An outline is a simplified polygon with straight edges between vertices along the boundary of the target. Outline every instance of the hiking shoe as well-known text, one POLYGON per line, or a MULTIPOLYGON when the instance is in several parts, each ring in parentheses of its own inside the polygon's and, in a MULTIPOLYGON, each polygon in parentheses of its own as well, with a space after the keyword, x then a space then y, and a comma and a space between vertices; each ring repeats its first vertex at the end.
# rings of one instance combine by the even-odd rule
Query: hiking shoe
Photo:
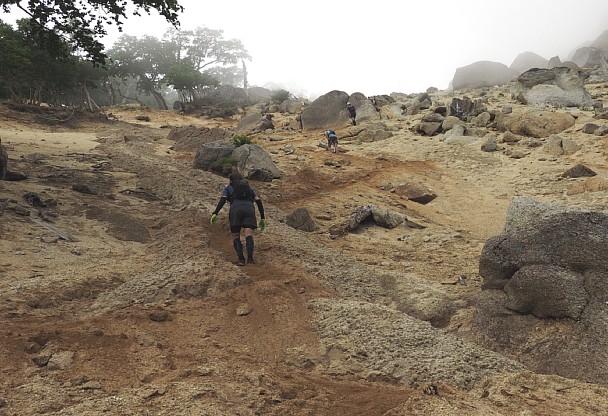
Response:
POLYGON ((247 264, 255 264, 255 262, 253 258, 248 258, 247 260, 247 264))
POLYGON ((245 263, 245 258, 238 258, 236 264, 239 266, 243 266, 247 263, 245 263))

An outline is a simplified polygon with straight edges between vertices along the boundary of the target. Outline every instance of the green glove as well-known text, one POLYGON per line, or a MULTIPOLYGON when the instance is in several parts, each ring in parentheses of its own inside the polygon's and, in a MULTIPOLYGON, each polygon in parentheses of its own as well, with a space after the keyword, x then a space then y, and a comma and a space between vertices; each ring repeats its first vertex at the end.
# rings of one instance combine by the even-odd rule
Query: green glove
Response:
POLYGON ((259 227, 260 231, 264 231, 266 227, 266 221, 265 219, 261 219, 259 222, 259 227))
POLYGON ((210 218, 210 224, 212 224, 212 225, 216 223, 217 219, 217 214, 212 214, 212 216, 210 218))

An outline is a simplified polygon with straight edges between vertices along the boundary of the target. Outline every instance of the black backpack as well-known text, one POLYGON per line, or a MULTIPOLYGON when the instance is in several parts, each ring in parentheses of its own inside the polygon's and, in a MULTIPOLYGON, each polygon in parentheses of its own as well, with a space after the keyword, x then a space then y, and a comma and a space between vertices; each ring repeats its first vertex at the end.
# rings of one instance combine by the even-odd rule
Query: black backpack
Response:
POLYGON ((246 180, 237 180, 231 184, 235 192, 232 195, 231 200, 239 199, 240 200, 253 200, 253 191, 246 180))

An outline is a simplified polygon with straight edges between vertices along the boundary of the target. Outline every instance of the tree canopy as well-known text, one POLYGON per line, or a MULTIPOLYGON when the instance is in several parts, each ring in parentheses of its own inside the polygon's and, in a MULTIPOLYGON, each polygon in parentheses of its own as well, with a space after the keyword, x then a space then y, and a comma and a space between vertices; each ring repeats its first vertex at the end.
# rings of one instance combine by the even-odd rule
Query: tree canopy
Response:
POLYGON ((86 56, 95 63, 105 63, 104 45, 98 39, 107 34, 106 27, 114 25, 121 31, 124 21, 129 13, 139 16, 142 11, 148 14, 154 9, 169 22, 175 26, 179 26, 178 15, 183 9, 176 0, 94 0, 87 1, 57 0, 0 0, 0 6, 6 12, 10 12, 12 6, 25 12, 34 23, 32 29, 42 42, 46 42, 46 49, 52 54, 59 55, 66 52, 55 46, 63 44, 54 38, 59 37, 73 45, 75 49, 83 51, 86 56))
POLYGON ((0 96, 19 102, 38 104, 42 103, 86 107, 92 111, 100 105, 114 105, 120 100, 124 103, 133 101, 143 104, 156 104, 163 109, 168 109, 167 99, 179 99, 190 103, 207 96, 219 85, 246 86, 244 61, 251 59, 240 40, 223 38, 223 31, 200 27, 190 31, 168 30, 161 39, 148 35, 140 37, 122 35, 112 48, 103 52, 110 58, 105 66, 93 65, 64 38, 46 30, 47 36, 41 38, 38 24, 29 19, 20 19, 16 28, 0 21, 0 96))
POLYGON ((8 97, 18 102, 27 102, 33 104, 39 104, 43 102, 62 105, 85 105, 91 109, 96 106, 89 90, 103 83, 108 77, 107 71, 70 54, 71 46, 66 42, 61 42, 61 38, 56 38, 57 44, 53 47, 66 57, 59 57, 50 53, 48 49, 32 31, 32 25, 30 19, 23 19, 18 22, 17 29, 0 21, 0 88, 6 91, 8 97))
POLYGON ((242 72, 237 65, 239 61, 251 58, 240 40, 223 38, 223 31, 200 27, 192 31, 168 30, 162 39, 147 35, 140 37, 123 35, 107 53, 112 61, 111 69, 113 74, 124 79, 130 77, 137 79, 138 90, 154 97, 161 108, 168 108, 160 92, 164 85, 169 85, 179 92, 183 101, 193 101, 199 97, 205 88, 225 84, 236 85, 241 78, 242 72))

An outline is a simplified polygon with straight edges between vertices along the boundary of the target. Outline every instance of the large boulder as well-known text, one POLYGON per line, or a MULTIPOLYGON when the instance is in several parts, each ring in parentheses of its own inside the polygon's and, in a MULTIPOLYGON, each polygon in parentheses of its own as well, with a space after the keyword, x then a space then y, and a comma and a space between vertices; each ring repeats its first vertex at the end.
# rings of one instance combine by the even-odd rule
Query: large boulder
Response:
POLYGON ((608 251, 608 214, 599 211, 579 210, 558 205, 542 203, 525 197, 513 199, 509 207, 503 231, 486 242, 481 253, 479 269, 483 282, 473 328, 482 342, 507 354, 515 352, 534 371, 607 384, 608 375, 608 310, 605 303, 608 298, 608 251))
POLYGON ((379 108, 381 118, 390 120, 397 119, 401 118, 405 113, 407 109, 407 104, 400 102, 395 102, 383 106, 379 108))
POLYGON ((530 69, 535 68, 546 68, 548 63, 547 59, 533 52, 528 51, 522 53, 517 56, 509 67, 520 74, 530 69))
POLYGON ((8 170, 8 153, 4 147, 0 143, 0 180, 13 181, 19 181, 27 179, 27 176, 24 174, 19 172, 15 172, 8 170))
POLYGON ((469 116, 476 116, 488 110, 487 109, 483 101, 479 99, 473 100, 466 96, 462 97, 463 98, 454 97, 451 102, 447 110, 447 115, 456 117, 462 120, 466 120, 469 116))
POLYGON ((590 46, 577 49, 573 56, 571 60, 575 63, 582 68, 588 68, 599 67, 603 66, 608 58, 608 50, 590 46))
POLYGON ((251 133, 262 132, 270 129, 274 129, 274 124, 260 113, 255 112, 246 115, 242 117, 237 126, 235 130, 239 133, 251 133))
POLYGON ((389 138, 393 136, 392 132, 386 124, 380 123, 371 123, 366 125, 365 124, 365 128, 361 129, 359 133, 355 136, 358 141, 365 142, 374 142, 384 140, 389 138))
POLYGON ((509 309, 524 314, 531 314, 538 318, 569 318, 579 320, 590 297, 586 292, 580 275, 567 269, 558 266, 541 264, 532 264, 518 270, 505 285, 504 290, 507 295, 507 302, 505 306, 509 309))
POLYGON ((356 122, 362 122, 370 120, 379 120, 380 116, 372 102, 364 95, 360 93, 355 93, 349 96, 346 92, 335 90, 319 97, 303 110, 301 116, 301 121, 303 130, 308 131, 312 130, 337 129, 341 127, 350 125, 350 121, 346 106, 347 102, 351 102, 355 106, 357 113, 356 122))
POLYGON ((512 133, 525 136, 540 138, 548 137, 552 134, 557 134, 573 126, 575 122, 574 117, 568 113, 546 111, 538 109, 528 109, 521 112, 515 112, 508 114, 496 114, 496 121, 498 130, 503 132, 508 131, 512 133))
POLYGON ((488 240, 484 246, 480 260, 480 274, 484 279, 484 287, 502 288, 518 269, 528 265, 550 264, 582 271, 591 268, 608 269, 608 252, 604 249, 608 243, 608 215, 596 212, 575 211, 555 204, 544 204, 525 197, 521 197, 513 200, 508 209, 506 222, 502 233, 488 240))
MULTIPOLYGON (((351 102, 352 105, 355 106, 357 115, 356 118, 357 123, 369 121, 376 121, 380 119, 379 113, 372 101, 363 94, 359 92, 356 92, 350 95, 347 102, 351 102)), ((344 111, 347 112, 345 103, 344 111)))
POLYGON ((231 155, 237 160, 237 167, 239 172, 246 178, 269 182, 282 176, 280 172, 273 162, 269 154, 260 146, 256 144, 246 144, 235 148, 231 155))
POLYGON ((234 144, 230 143, 230 142, 222 140, 204 144, 199 148, 195 157, 193 167, 197 169, 207 170, 211 170, 212 164, 221 159, 230 157, 235 148, 234 144))
POLYGON ((562 66, 562 63, 560 58, 557 55, 549 59, 546 66, 547 69, 551 69, 557 67, 562 66))
POLYGON ((295 114, 301 112, 304 105, 303 104, 300 100, 290 99, 288 99, 284 101, 279 105, 279 111, 284 113, 295 114))
POLYGON ((457 90, 469 88, 477 88, 502 85, 506 85, 514 78, 518 75, 518 72, 501 63, 489 61, 479 61, 472 64, 462 67, 457 68, 451 84, 453 89, 457 90))
POLYGON ((273 92, 269 89, 261 87, 249 87, 247 90, 247 94, 249 98, 250 103, 258 103, 270 100, 272 96, 273 92))
POLYGON ((511 85, 511 97, 524 104, 535 106, 541 106, 550 105, 556 107, 567 107, 592 106, 594 101, 584 86, 585 75, 580 71, 564 67, 557 67, 550 69, 542 69, 536 68, 528 70, 518 77, 511 85))
POLYGON ((301 122, 304 130, 313 130, 336 129, 337 126, 344 126, 349 124, 349 119, 345 109, 349 98, 348 94, 342 91, 335 90, 319 97, 310 104, 301 114, 301 122))
POLYGON ((230 131, 219 128, 215 128, 191 126, 181 126, 177 127, 173 127, 166 138, 175 141, 174 151, 193 151, 199 149, 202 145, 216 141, 221 141, 229 139, 234 134, 230 131))

